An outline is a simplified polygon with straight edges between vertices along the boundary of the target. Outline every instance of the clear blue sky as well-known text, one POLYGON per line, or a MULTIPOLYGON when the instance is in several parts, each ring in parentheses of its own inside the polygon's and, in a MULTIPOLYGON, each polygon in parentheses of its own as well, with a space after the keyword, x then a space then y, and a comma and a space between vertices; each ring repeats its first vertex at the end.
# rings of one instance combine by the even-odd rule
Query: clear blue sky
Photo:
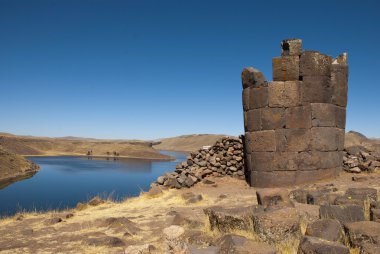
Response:
POLYGON ((0 131, 26 135, 53 136, 65 136, 70 135, 103 138, 128 138, 149 139, 195 133, 219 133, 235 135, 243 133, 243 122, 240 73, 243 67, 254 66, 263 71, 268 79, 272 79, 271 68, 271 58, 280 54, 280 41, 285 38, 302 38, 305 49, 318 50, 334 56, 345 51, 349 54, 350 74, 347 119, 347 130, 359 131, 370 137, 380 137, 380 27, 380 1, 256 1, 175 1, 57 0, 0 0, 0 131))

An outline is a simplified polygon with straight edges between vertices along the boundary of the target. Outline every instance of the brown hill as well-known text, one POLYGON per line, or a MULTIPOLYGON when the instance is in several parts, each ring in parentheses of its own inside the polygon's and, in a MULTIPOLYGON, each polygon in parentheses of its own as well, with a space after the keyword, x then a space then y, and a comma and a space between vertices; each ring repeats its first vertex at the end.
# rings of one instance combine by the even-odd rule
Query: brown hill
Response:
POLYGON ((192 135, 185 135, 174 137, 161 139, 160 141, 161 143, 157 145, 154 145, 154 148, 161 150, 178 151, 192 152, 197 150, 203 146, 211 146, 219 139, 227 135, 215 134, 194 134, 192 135))
POLYGON ((13 182, 23 179, 28 178, 32 176, 38 171, 39 167, 33 163, 27 160, 23 157, 7 151, 0 146, 0 189, 5 187, 13 182))
POLYGON ((114 152, 118 153, 120 158, 137 158, 161 160, 168 160, 172 159, 170 156, 164 155, 152 147, 152 142, 143 141, 111 140, 85 139, 52 138, 8 135, 0 135, 0 145, 8 151, 19 155, 28 156, 62 156, 66 155, 85 156, 91 150, 93 156, 103 157, 107 157, 109 152, 112 157, 114 152))
POLYGON ((345 140, 345 148, 356 147, 362 147, 369 151, 373 152, 378 155, 380 155, 380 140, 378 139, 372 139, 368 138, 364 135, 358 132, 352 131, 348 131, 350 132, 346 133, 345 140))

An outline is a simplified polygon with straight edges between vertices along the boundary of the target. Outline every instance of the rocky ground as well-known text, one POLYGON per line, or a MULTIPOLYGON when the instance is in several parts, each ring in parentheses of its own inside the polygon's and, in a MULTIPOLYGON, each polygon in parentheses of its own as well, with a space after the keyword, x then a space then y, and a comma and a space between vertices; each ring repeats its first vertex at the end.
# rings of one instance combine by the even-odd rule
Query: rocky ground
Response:
POLYGON ((342 172, 338 179, 305 186, 299 186, 287 189, 260 189, 250 188, 244 181, 229 176, 223 177, 208 176, 204 182, 200 182, 191 188, 171 189, 162 187, 154 188, 148 193, 143 193, 140 197, 128 199, 120 203, 116 203, 94 199, 87 204, 79 204, 76 209, 60 212, 18 214, 17 216, 0 220, 0 253, 298 253, 349 253, 379 253, 380 239, 380 209, 377 194, 380 188, 380 173, 360 173, 360 180, 353 181, 352 173, 342 172))

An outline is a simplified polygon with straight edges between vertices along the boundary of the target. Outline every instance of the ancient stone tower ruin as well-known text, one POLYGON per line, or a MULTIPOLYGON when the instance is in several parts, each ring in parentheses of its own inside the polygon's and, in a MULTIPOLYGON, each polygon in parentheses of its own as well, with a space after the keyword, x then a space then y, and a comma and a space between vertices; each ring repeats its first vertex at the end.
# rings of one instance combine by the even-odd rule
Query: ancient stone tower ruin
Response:
POLYGON ((345 121, 347 100, 348 76, 347 57, 345 53, 335 59, 331 57, 316 51, 302 51, 302 41, 298 39, 283 40, 281 44, 282 52, 281 57, 275 57, 272 62, 273 72, 273 82, 267 82, 261 72, 253 68, 245 68, 242 73, 244 122, 245 134, 245 159, 247 171, 247 176, 252 186, 261 187, 290 186, 335 177, 341 169, 345 132, 345 121))

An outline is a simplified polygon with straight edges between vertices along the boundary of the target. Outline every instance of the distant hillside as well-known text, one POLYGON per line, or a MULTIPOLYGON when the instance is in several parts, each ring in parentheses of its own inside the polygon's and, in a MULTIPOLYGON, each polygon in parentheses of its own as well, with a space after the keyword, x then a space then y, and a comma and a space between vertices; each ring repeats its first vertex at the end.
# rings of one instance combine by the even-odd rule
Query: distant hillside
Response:
POLYGON ((203 146, 212 145, 219 139, 227 135, 213 134, 195 134, 193 135, 186 135, 169 138, 160 139, 161 143, 157 145, 154 145, 154 148, 161 150, 178 151, 192 152, 197 150, 203 146))
POLYGON ((365 148, 370 151, 373 151, 380 155, 380 140, 378 139, 372 139, 368 138, 364 135, 358 132, 352 131, 348 131, 350 132, 346 133, 345 140, 345 146, 346 148, 356 146, 360 146, 365 148))
POLYGON ((145 141, 139 141, 135 140, 131 141, 121 140, 108 140, 77 138, 73 139, 67 138, 51 138, 41 137, 19 136, 6 134, 4 135, 0 135, 0 145, 10 152, 20 155, 48 156, 71 155, 84 156, 91 150, 93 156, 108 156, 108 152, 112 156, 114 152, 118 153, 119 157, 132 158, 154 159, 161 160, 168 160, 172 157, 161 154, 157 150, 152 147, 153 143, 145 141))
POLYGON ((13 182, 21 179, 28 178, 35 174, 38 171, 39 167, 33 163, 27 160, 23 157, 7 151, 2 147, 0 145, 0 189, 3 188, 13 182))

